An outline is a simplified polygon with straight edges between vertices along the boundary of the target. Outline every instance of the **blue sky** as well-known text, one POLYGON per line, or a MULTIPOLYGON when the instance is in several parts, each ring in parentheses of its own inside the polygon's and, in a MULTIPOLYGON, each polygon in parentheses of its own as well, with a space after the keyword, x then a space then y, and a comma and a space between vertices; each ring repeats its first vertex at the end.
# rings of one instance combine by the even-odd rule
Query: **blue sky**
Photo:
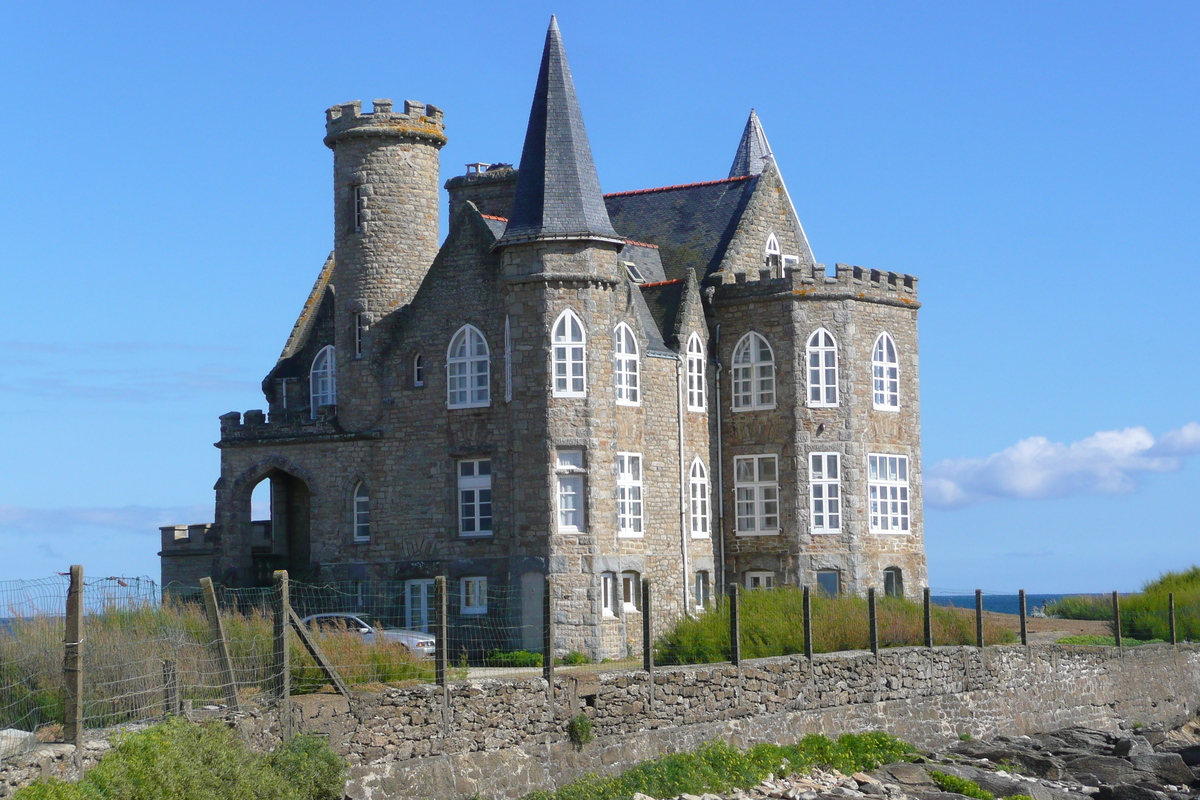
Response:
POLYGON ((910 273, 921 277, 921 355, 927 546, 934 590, 1129 591, 1160 572, 1197 562, 1200 390, 1194 290, 1200 247, 1199 7, 1194 3, 604 3, 543 3, 11 3, 0 7, 0 81, 10 110, 0 132, 0 248, 7 298, 0 320, 0 417, 6 431, 0 473, 0 580, 42 576, 79 561, 93 574, 157 575, 157 524, 211 520, 219 413, 263 406, 258 384, 275 359, 331 244, 331 154, 322 144, 324 108, 350 99, 411 98, 445 108, 449 143, 442 152, 443 180, 471 161, 517 161, 548 15, 559 15, 604 190, 617 191, 724 177, 749 109, 757 107, 818 259, 910 273))

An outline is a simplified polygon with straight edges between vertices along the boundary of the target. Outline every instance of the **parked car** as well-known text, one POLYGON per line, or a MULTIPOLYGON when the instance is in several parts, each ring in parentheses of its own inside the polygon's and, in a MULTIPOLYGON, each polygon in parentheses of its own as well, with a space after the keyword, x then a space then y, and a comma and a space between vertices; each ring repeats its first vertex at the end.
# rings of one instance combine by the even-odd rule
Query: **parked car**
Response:
POLYGON ((399 643, 415 656, 433 656, 436 651, 435 640, 431 634, 405 629, 385 628, 374 625, 366 614, 334 612, 310 615, 300 621, 309 628, 317 632, 346 632, 360 634, 367 644, 383 641, 399 643))

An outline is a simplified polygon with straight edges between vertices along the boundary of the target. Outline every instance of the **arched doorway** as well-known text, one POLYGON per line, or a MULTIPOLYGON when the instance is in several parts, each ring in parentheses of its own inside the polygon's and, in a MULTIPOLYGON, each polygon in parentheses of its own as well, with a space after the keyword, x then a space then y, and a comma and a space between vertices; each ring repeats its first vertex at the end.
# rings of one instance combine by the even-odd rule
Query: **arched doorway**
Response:
POLYGON ((246 500, 251 553, 255 585, 270 585, 273 570, 287 569, 290 576, 300 579, 311 576, 310 490, 303 480, 276 467, 268 472, 246 492, 246 500))

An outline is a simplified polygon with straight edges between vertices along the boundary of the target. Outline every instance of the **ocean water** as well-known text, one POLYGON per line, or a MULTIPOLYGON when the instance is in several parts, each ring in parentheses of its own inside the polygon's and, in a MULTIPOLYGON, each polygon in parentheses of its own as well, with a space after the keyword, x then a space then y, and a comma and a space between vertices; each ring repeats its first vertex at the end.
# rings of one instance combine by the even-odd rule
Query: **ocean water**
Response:
MULTIPOLYGON (((1011 614, 1019 614, 1019 594, 988 594, 982 596, 984 610, 1000 613, 1011 614)), ((975 602, 974 594, 968 595, 931 595, 931 602, 937 605, 964 608, 974 608, 975 602)), ((1035 608, 1041 608, 1046 602, 1058 600, 1069 595, 1063 594, 1026 594, 1026 601, 1027 613, 1032 613, 1035 608)))

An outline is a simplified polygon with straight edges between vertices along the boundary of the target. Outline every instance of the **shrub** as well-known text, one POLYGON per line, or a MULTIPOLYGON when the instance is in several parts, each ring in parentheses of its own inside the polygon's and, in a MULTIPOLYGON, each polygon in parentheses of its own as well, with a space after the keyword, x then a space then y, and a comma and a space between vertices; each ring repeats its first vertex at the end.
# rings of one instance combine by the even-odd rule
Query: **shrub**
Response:
POLYGON ((570 651, 564 656, 556 659, 556 664, 570 666, 587 664, 591 663, 591 659, 585 654, 579 651, 570 651))
POLYGON ((299 736, 269 755, 252 754, 230 728, 215 722, 197 725, 178 719, 118 739, 114 748, 76 784, 53 779, 41 781, 18 791, 13 800, 223 800, 227 798, 251 798, 265 800, 337 800, 343 794, 345 765, 320 739, 299 736))
POLYGON ((577 750, 582 750, 584 746, 594 739, 594 735, 592 731, 592 720, 585 714, 579 714, 569 721, 567 730, 569 738, 577 750))
POLYGON ((555 792, 540 791, 526 795, 525 800, 627 800, 638 792, 654 797, 674 797, 682 794, 727 793, 736 788, 748 789, 762 781, 767 775, 807 771, 816 766, 835 768, 846 774, 875 768, 882 764, 900 759, 913 750, 910 745, 881 732, 849 734, 834 741, 819 735, 809 735, 796 745, 761 744, 748 751, 742 751, 723 742, 711 742, 692 752, 674 754, 644 762, 617 776, 602 777, 592 774, 562 787, 555 792))
POLYGON ((963 795, 980 800, 994 800, 994 795, 983 789, 975 782, 938 771, 930 771, 929 775, 936 785, 944 791, 963 795))
POLYGON ((542 654, 523 650, 507 652, 492 650, 485 655, 485 666, 492 667, 542 667, 542 654))
MULTIPOLYGON (((802 590, 792 587, 749 591, 741 596, 742 657, 751 659, 804 652, 802 590)), ((723 603, 695 618, 682 618, 656 642, 656 662, 664 665, 720 662, 729 658, 729 603, 723 603)), ((869 647, 868 600, 856 597, 831 598, 814 594, 812 601, 814 652, 832 652, 869 647)), ((899 598, 881 598, 877 604, 879 640, 882 647, 918 645, 923 642, 923 610, 921 605, 899 598)), ((975 642, 973 611, 935 606, 931 611, 934 637, 936 644, 970 644, 975 642)), ((989 618, 985 618, 985 643, 1015 642, 1016 634, 989 618)))
POLYGON ((1044 613, 1050 617, 1066 619, 1089 620, 1112 620, 1111 596, 1099 595, 1071 595, 1055 601, 1048 601, 1043 606, 1044 613))

